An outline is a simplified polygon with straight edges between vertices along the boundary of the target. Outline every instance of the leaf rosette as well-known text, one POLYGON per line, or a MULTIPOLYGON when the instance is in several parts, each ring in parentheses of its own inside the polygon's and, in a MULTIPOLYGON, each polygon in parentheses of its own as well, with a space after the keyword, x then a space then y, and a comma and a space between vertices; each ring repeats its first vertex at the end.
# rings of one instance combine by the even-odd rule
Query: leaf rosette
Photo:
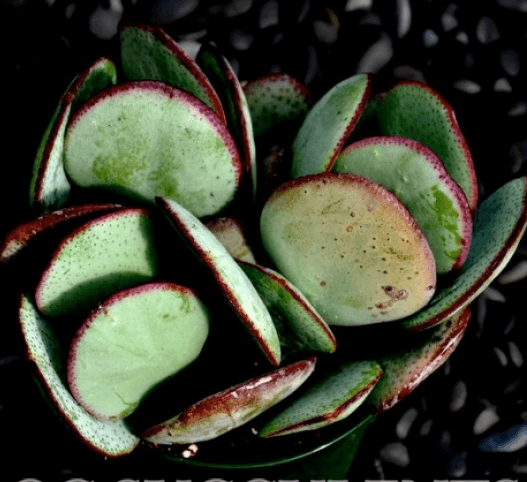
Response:
POLYGON ((190 454, 201 461, 228 446, 264 447, 249 462, 262 463, 310 452, 340 439, 407 396, 448 358, 461 340, 470 317, 470 304, 492 281, 510 260, 526 227, 526 178, 512 180, 478 205, 476 174, 470 152, 449 102, 423 82, 402 81, 386 92, 375 93, 370 74, 358 74, 339 83, 314 102, 308 88, 285 74, 276 73, 241 84, 226 58, 213 46, 204 44, 194 61, 161 29, 151 25, 126 23, 120 29, 121 53, 118 66, 105 57, 97 60, 74 80, 61 99, 38 150, 30 184, 30 202, 37 216, 9 232, 1 247, 0 260, 12 266, 45 265, 20 286, 19 321, 30 360, 58 413, 87 445, 109 457, 129 454, 141 445, 177 459, 190 454))

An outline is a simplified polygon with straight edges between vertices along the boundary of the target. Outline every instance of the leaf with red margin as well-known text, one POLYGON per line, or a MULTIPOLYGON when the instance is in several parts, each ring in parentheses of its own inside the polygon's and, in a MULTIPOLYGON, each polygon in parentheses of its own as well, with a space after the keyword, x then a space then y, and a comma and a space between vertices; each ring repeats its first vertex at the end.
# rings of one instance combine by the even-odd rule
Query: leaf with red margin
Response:
POLYGON ((164 82, 174 87, 188 91, 214 111, 223 124, 226 124, 226 117, 218 95, 205 75, 193 59, 160 27, 143 23, 124 22, 120 25, 121 59, 121 64, 126 80, 154 80, 164 82))
POLYGON ((307 380, 314 370, 316 359, 311 358, 306 360, 294 363, 254 378, 201 400, 184 410, 176 416, 143 432, 140 437, 155 444, 191 443, 209 440, 213 439, 248 422, 291 395, 307 380))
POLYGON ((59 415, 69 428, 91 449, 107 457, 115 457, 127 455, 133 451, 139 443, 139 438, 132 434, 123 422, 106 422, 97 420, 87 413, 75 400, 70 393, 61 375, 66 371, 62 365, 61 349, 58 341, 49 325, 39 314, 27 296, 22 296, 19 311, 19 320, 29 360, 33 363, 39 379, 49 399, 59 415))
POLYGON ((477 208, 478 200, 478 190, 476 174, 470 150, 458 123, 452 107, 439 93, 423 82, 419 81, 401 81, 388 91, 378 95, 378 100, 375 104, 375 116, 381 135, 394 135, 411 138, 420 142, 434 151, 439 157, 452 177, 461 187, 464 191, 472 212, 477 208))
POLYGON ((115 85, 117 81, 115 65, 108 59, 103 57, 97 60, 76 78, 61 99, 54 113, 36 154, 30 186, 30 205, 38 211, 46 213, 65 205, 69 199, 71 186, 65 174, 63 165, 64 137, 72 109, 87 100, 94 94, 111 85, 115 85))
POLYGON ((385 371, 383 376, 369 397, 368 402, 373 408, 375 412, 379 413, 387 410, 402 400, 444 363, 457 347, 463 337, 472 313, 471 308, 467 307, 462 312, 455 315, 438 327, 427 333, 428 337, 412 349, 408 349, 386 356, 378 361, 385 371))

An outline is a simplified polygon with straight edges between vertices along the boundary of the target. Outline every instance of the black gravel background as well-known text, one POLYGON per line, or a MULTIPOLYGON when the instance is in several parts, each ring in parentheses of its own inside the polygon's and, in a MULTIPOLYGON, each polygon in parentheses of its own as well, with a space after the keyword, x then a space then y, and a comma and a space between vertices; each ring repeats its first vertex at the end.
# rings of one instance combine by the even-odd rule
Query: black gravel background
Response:
MULTIPOLYGON (((527 0, 482 0, 478 2, 434 0, 354 0, 344 1, 286 0, 228 0, 223 1, 173 0, 147 2, 142 0, 0 0, 1 82, 0 111, 6 119, 1 128, 0 235, 27 215, 27 186, 38 141, 58 99, 76 73, 101 53, 117 59, 116 25, 122 16, 161 24, 170 34, 191 49, 204 40, 214 40, 246 81, 271 71, 281 70, 310 85, 316 97, 343 78, 362 71, 375 72, 376 88, 383 89, 399 78, 424 79, 452 103, 473 153, 483 198, 510 179, 527 174, 527 0)), ((368 433, 348 480, 376 480, 527 480, 527 421, 525 363, 527 352, 527 318, 524 307, 527 267, 527 244, 524 240, 506 271, 512 277, 496 280, 474 304, 474 315, 464 340, 449 361, 405 401, 381 417, 368 433)), ((160 462, 146 468, 129 459, 105 461, 86 450, 46 412, 23 359, 13 314, 14 283, 3 276, 0 330, 0 481, 17 482, 24 479, 57 482, 78 478, 94 481, 195 479, 193 474, 160 462)))

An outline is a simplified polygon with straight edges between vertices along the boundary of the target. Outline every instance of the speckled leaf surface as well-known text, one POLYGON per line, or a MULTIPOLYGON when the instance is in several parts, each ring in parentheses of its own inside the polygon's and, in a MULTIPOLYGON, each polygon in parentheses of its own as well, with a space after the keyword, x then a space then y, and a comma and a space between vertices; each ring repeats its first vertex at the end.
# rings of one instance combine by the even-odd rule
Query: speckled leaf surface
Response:
POLYGON ((70 183, 65 174, 63 163, 65 133, 72 109, 84 102, 95 93, 117 82, 115 65, 108 58, 99 58, 85 71, 76 78, 61 99, 50 121, 36 154, 30 186, 30 204, 35 210, 46 213, 65 205, 69 199, 71 188, 70 183))
POLYGON ((209 311, 194 292, 187 288, 171 283, 151 283, 115 293, 96 308, 83 323, 73 339, 68 356, 68 383, 74 398, 90 413, 101 420, 118 420, 130 415, 137 407, 146 393, 160 382, 182 370, 198 357, 207 338, 209 330, 209 311))
POLYGON ((442 365, 453 352, 460 342, 464 334, 471 316, 471 310, 469 306, 440 325, 426 333, 427 337, 412 349, 397 351, 378 361, 384 370, 384 374, 380 381, 370 395, 368 402, 376 412, 382 412, 389 409, 402 400, 430 375, 442 365))
POLYGON ((78 205, 51 212, 47 214, 17 226, 7 233, 0 247, 0 263, 4 263, 9 261, 15 257, 36 238, 49 231, 70 221, 90 216, 120 209, 123 207, 116 204, 87 204, 83 205, 78 205))
POLYGON ((105 422, 97 420, 87 413, 75 400, 70 393, 65 382, 65 369, 61 355, 61 348, 59 343, 48 323, 41 317, 27 296, 22 296, 19 311, 19 320, 29 360, 33 362, 39 378, 50 400, 60 416, 75 434, 90 448, 108 457, 114 457, 128 454, 134 450, 139 443, 139 439, 129 431, 125 424, 121 422, 105 422))
POLYGON ((304 383, 313 372, 315 366, 316 358, 309 359, 291 364, 261 376, 256 377, 221 392, 212 395, 192 405, 173 418, 142 433, 141 437, 156 444, 191 443, 213 439, 248 422, 291 395, 304 383))
POLYGON ((421 143, 405 138, 391 136, 389 137, 370 137, 352 144, 345 149, 338 157, 334 167, 335 172, 347 172, 364 176, 380 184, 395 194, 411 212, 427 239, 435 258, 437 273, 442 274, 460 268, 468 255, 472 234, 472 219, 470 209, 463 191, 451 178, 438 157, 429 149, 421 143))
POLYGON ((241 85, 232 67, 224 56, 211 44, 202 46, 195 60, 211 82, 219 96, 226 114, 228 126, 237 144, 247 176, 251 183, 251 189, 254 199, 257 189, 256 150, 254 140, 252 121, 247 101, 241 85))
POLYGON ((454 180, 459 184, 464 191, 472 211, 476 210, 478 199, 478 189, 472 156, 464 136, 461 131, 452 108, 448 102, 437 92, 429 86, 420 81, 404 81, 399 83, 389 91, 379 96, 379 101, 376 105, 376 119, 382 135, 395 135, 411 138, 425 144, 437 154, 454 180))
POLYGON ((424 307, 434 293, 436 280, 435 261, 427 242, 411 215, 394 194, 366 178, 350 174, 325 173, 314 176, 307 176, 285 183, 271 195, 262 212, 260 225, 264 247, 280 272, 302 292, 328 324, 343 325, 367 324, 398 319, 413 313, 424 307))
POLYGON ((319 100, 308 113, 294 141, 292 148, 293 159, 291 173, 292 178, 330 171, 345 142, 356 125, 366 106, 371 95, 371 78, 369 74, 358 74, 343 81, 336 85, 319 100))
POLYGON ((291 349, 310 350, 332 353, 336 350, 337 342, 330 328, 305 297, 295 286, 279 273, 271 269, 251 263, 239 262, 240 265, 251 281, 260 295, 270 312, 279 335, 281 344, 291 349))
POLYGON ((263 301, 247 276, 221 243, 203 224, 188 211, 173 201, 163 198, 158 198, 158 203, 166 215, 169 221, 176 229, 179 234, 190 246, 212 274, 223 293, 243 324, 267 358, 272 364, 278 366, 280 362, 281 353, 278 335, 271 317, 263 301))
POLYGON ((121 26, 119 34, 121 47, 121 65, 125 78, 129 80, 153 80, 160 81, 189 92, 214 111, 222 123, 226 123, 225 114, 220 100, 216 92, 207 78, 193 59, 160 27, 139 23, 124 22, 121 26))
POLYGON ((486 199, 478 209, 474 223, 474 232, 470 252, 462 269, 452 284, 438 292, 433 298, 427 307, 404 321, 403 326, 413 330, 419 330, 431 327, 441 322, 472 302, 499 274, 507 264, 515 251, 527 225, 526 190, 527 179, 524 177, 511 181, 499 189, 486 199))
POLYGON ((301 123, 309 111, 311 100, 310 90, 300 82, 286 74, 280 73, 272 73, 247 83, 243 87, 247 100, 253 124, 255 138, 261 138, 282 128, 286 128, 293 124, 301 123))
POLYGON ((82 187, 99 187, 120 193, 140 201, 153 203, 155 196, 165 196, 178 201, 198 217, 215 214, 232 201, 241 179, 242 167, 237 148, 225 125, 203 104, 185 91, 173 88, 163 83, 151 81, 138 81, 120 84, 97 95, 75 114, 68 129, 65 144, 65 170, 74 183, 82 187))
POLYGON ((306 384, 306 389, 301 391, 289 405, 270 420, 259 430, 259 435, 263 437, 270 437, 289 434, 324 427, 344 419, 350 415, 363 403, 382 375, 382 370, 379 364, 373 361, 354 361, 352 362, 343 362, 315 382, 306 384))
POLYGON ((63 240, 55 251, 37 286, 35 298, 40 311, 47 316, 65 316, 82 313, 90 309, 118 289, 122 289, 146 282, 152 279, 158 271, 158 261, 154 241, 154 225, 152 217, 148 211, 140 209, 124 209, 98 218, 81 226, 63 240))

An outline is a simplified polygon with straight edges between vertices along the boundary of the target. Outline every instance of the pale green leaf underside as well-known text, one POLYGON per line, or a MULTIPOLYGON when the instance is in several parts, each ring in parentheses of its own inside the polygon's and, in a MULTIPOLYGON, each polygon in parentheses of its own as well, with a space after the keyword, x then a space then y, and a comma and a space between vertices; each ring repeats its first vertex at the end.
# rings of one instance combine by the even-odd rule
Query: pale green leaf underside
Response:
POLYGON ((152 283, 118 293, 104 303, 84 324, 71 347, 68 374, 70 386, 75 397, 88 411, 98 418, 105 420, 121 419, 133 412, 147 392, 160 382, 182 370, 198 357, 208 335, 209 327, 209 317, 207 308, 191 291, 173 284, 165 283, 152 283))
POLYGON ((170 88, 158 82, 136 82, 122 85, 114 92, 107 92, 75 118, 67 133, 65 147, 65 167, 67 173, 74 183, 82 187, 98 187, 113 191, 142 202, 153 203, 156 196, 165 196, 178 201, 199 217, 214 214, 224 208, 233 198, 240 180, 240 160, 232 139, 225 127, 209 110, 186 92, 170 88))
POLYGON ((116 456, 129 454, 138 444, 140 440, 129 431, 125 424, 121 422, 105 422, 97 420, 87 413, 76 402, 65 385, 64 374, 58 341, 46 321, 40 316, 28 297, 23 297, 19 314, 22 331, 30 359, 34 361, 36 368, 53 404, 67 423, 90 447, 108 456, 116 456))
POLYGON ((131 209, 117 212, 88 223, 67 238, 61 245, 45 271, 37 288, 36 297, 39 310, 47 316, 64 316, 83 313, 92 308, 115 291, 147 282, 155 276, 159 268, 154 239, 153 219, 145 211, 131 209))

